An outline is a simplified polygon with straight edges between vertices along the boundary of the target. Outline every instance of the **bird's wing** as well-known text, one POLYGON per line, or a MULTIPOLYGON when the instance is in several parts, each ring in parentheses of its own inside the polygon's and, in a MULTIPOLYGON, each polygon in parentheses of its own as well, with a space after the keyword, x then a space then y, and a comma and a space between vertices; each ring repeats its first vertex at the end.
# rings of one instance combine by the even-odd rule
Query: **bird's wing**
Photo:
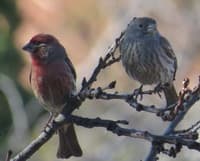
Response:
POLYGON ((68 65, 73 75, 75 80, 76 80, 76 76, 77 78, 76 73, 76 72, 74 67, 71 61, 68 57, 66 54, 65 61, 68 65))
POLYGON ((174 76, 174 80, 175 78, 177 67, 177 59, 175 54, 170 44, 167 39, 161 36, 160 39, 160 44, 164 50, 168 57, 174 60, 174 70, 175 68, 174 76))

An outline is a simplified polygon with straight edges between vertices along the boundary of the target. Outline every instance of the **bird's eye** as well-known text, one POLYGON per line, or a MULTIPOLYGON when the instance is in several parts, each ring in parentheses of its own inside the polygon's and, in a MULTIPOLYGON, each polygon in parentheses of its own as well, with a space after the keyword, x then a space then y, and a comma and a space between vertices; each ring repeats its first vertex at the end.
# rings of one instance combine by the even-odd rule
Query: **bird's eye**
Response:
POLYGON ((143 28, 143 24, 139 24, 139 28, 143 28))

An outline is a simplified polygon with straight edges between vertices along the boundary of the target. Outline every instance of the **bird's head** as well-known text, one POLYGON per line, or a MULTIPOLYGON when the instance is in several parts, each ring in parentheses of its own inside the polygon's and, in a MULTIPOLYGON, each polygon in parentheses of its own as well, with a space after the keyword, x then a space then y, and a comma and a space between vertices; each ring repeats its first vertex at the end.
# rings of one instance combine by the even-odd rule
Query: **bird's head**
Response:
POLYGON ((144 35, 152 35, 158 32, 157 29, 157 25, 155 20, 151 18, 147 17, 134 17, 133 19, 128 26, 128 30, 132 31, 130 32, 139 36, 144 35))
POLYGON ((54 36, 47 34, 38 34, 31 38, 31 39, 22 49, 30 53, 32 59, 43 63, 47 63, 54 60, 60 59, 64 59, 66 55, 65 54, 65 50, 64 48, 54 36))

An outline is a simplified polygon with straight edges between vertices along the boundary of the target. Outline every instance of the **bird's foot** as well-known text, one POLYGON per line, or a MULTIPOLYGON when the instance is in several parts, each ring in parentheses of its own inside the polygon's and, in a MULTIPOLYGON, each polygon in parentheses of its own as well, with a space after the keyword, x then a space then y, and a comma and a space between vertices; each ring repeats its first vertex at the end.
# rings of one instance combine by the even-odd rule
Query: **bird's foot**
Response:
POLYGON ((41 131, 46 132, 47 127, 48 128, 52 128, 51 127, 49 124, 53 121, 53 114, 51 112, 47 122, 43 128, 43 130, 41 131))
POLYGON ((157 93, 160 98, 161 96, 161 92, 164 91, 162 90, 166 88, 171 84, 167 83, 163 83, 165 84, 160 83, 153 89, 155 90, 153 90, 156 95, 157 93))
POLYGON ((143 98, 143 85, 140 86, 140 87, 134 90, 133 95, 134 99, 137 100, 139 96, 141 101, 143 98))

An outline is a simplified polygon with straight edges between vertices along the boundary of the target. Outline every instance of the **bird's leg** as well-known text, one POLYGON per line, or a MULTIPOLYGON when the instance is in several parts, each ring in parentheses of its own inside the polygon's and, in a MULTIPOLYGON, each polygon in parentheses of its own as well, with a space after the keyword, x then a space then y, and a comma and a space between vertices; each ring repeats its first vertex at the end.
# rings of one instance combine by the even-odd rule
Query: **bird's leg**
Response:
POLYGON ((163 89, 168 87, 169 85, 169 83, 163 83, 165 84, 159 83, 154 89, 154 93, 158 94, 159 97, 161 97, 161 94, 160 94, 163 90, 163 89))
POLYGON ((143 93, 143 84, 141 84, 139 88, 135 89, 133 93, 134 98, 137 100, 138 96, 140 96, 140 100, 142 100, 143 96, 142 97, 143 93))
POLYGON ((53 117, 53 115, 51 111, 47 122, 48 123, 46 123, 48 127, 48 124, 52 121, 53 117))
POLYGON ((53 117, 53 115, 51 111, 48 119, 48 120, 43 129, 44 133, 45 131, 45 130, 48 126, 49 128, 49 123, 52 121, 53 117))

